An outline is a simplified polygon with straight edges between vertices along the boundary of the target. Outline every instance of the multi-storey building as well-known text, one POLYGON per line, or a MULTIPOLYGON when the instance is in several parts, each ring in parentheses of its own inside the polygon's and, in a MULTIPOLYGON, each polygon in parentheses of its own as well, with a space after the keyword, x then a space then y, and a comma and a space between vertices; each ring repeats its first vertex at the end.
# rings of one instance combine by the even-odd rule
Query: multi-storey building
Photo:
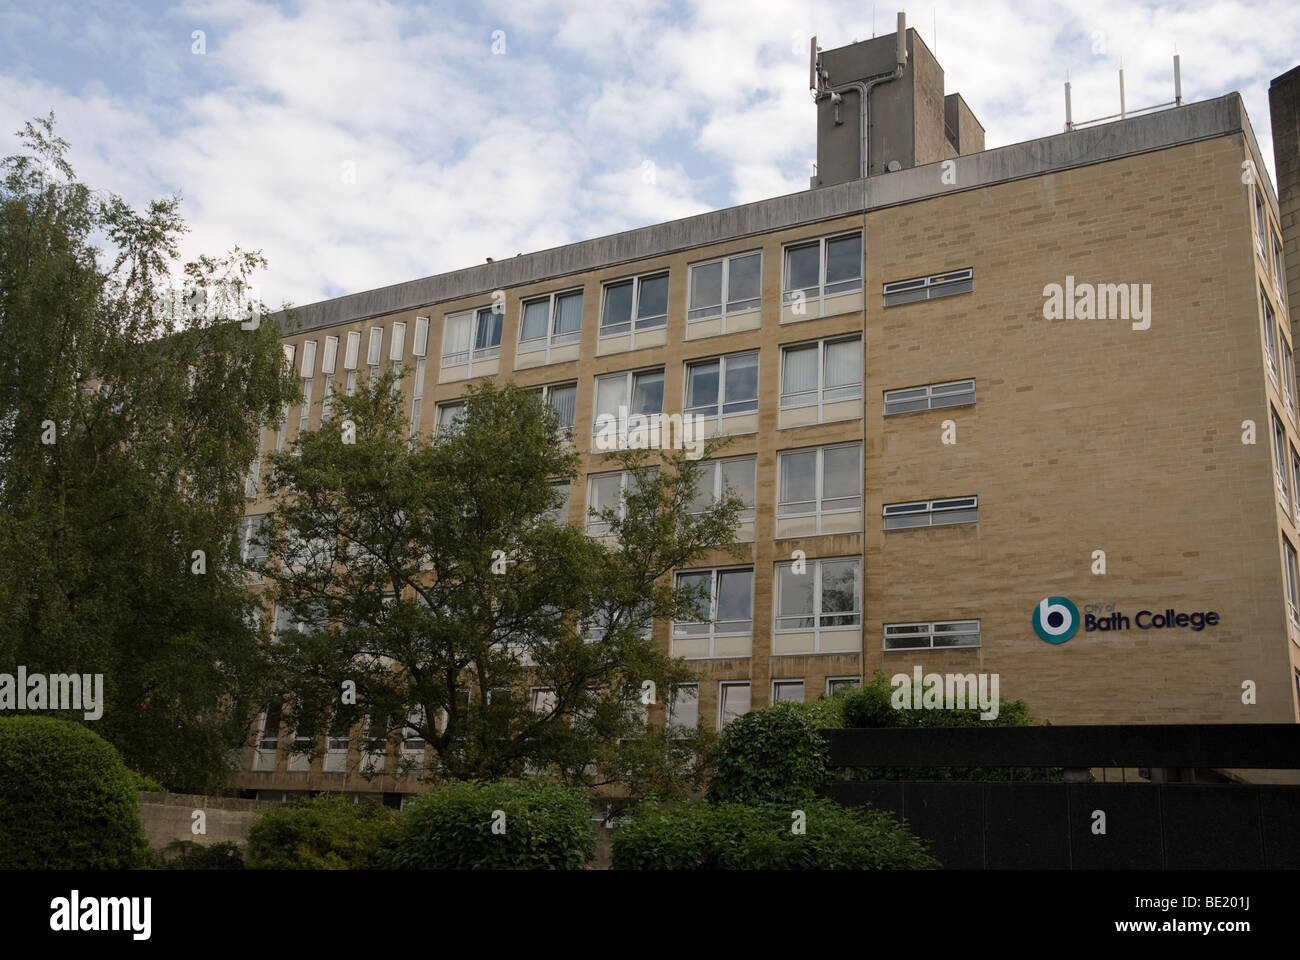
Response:
MULTIPOLYGON (((1237 93, 986 151, 980 126, 959 95, 943 95, 943 72, 914 30, 892 35, 819 54, 818 174, 806 191, 308 305, 284 340, 302 377, 306 402, 263 436, 264 449, 280 448, 327 415, 331 396, 399 363, 413 371, 401 388, 413 431, 425 436, 452 415, 468 382, 488 376, 542 388, 573 429, 584 467, 569 496, 572 523, 617 494, 620 478, 590 441, 597 416, 627 405, 636 413, 699 413, 734 438, 715 471, 748 497, 745 559, 711 556, 697 565, 719 611, 706 632, 655 622, 655 641, 697 669, 696 723, 713 726, 773 700, 811 698, 874 673, 997 673, 1002 698, 1022 698, 1053 723, 1295 722, 1300 691, 1300 424, 1277 202, 1237 93), (812 576, 789 575, 800 550, 812 576)), ((287 732, 262 716, 241 784, 269 795, 314 788, 394 795, 418 789, 414 781, 360 777, 362 737, 333 742, 318 760, 290 756, 287 732)), ((248 484, 250 518, 268 512, 254 473, 248 484)))

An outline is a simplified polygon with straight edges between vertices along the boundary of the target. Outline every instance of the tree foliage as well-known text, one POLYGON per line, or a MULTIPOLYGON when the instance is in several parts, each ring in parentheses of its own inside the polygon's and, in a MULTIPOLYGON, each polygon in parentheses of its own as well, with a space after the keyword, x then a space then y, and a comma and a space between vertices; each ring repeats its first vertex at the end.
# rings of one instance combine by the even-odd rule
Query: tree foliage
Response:
POLYGON ((279 497, 267 537, 272 598, 295 612, 300 628, 280 634, 273 648, 289 720, 303 738, 346 728, 370 717, 378 734, 394 742, 411 730, 429 744, 437 761, 421 772, 426 779, 495 779, 549 768, 567 783, 593 784, 637 777, 648 792, 680 792, 702 768, 685 760, 694 740, 646 736, 646 700, 662 703, 672 685, 693 679, 687 666, 656 649, 646 629, 652 618, 698 618, 699 595, 675 589, 669 573, 732 541, 741 501, 728 496, 701 515, 687 513, 702 466, 679 452, 664 451, 658 466, 641 450, 612 455, 607 469, 625 469, 631 477, 623 507, 605 510, 606 537, 594 537, 556 512, 565 498, 556 483, 581 483, 578 453, 560 438, 555 413, 515 385, 485 382, 468 389, 462 420, 433 439, 411 438, 388 374, 350 397, 335 396, 331 422, 299 436, 294 448, 272 458, 269 490, 279 497), (348 682, 355 684, 356 703, 340 697, 348 682))
POLYGON ((0 165, 0 472, 0 669, 103 674, 106 705, 94 728, 120 749, 128 764, 170 787, 195 792, 218 791, 227 779, 230 751, 243 743, 261 672, 257 630, 248 623, 250 604, 235 534, 244 503, 241 478, 257 449, 259 424, 273 422, 297 389, 283 367, 278 326, 259 320, 264 308, 249 297, 250 278, 265 264, 260 255, 236 249, 228 256, 179 264, 178 243, 184 228, 176 196, 152 201, 142 211, 76 180, 51 117, 26 124, 20 135, 24 150, 0 165))

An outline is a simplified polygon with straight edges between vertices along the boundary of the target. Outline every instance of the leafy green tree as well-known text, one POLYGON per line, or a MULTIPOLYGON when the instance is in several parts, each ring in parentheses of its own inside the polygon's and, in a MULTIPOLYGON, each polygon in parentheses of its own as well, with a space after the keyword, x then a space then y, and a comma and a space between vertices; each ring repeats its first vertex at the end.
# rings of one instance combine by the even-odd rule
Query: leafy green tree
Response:
POLYGON ((388 374, 352 397, 336 396, 332 420, 271 460, 270 492, 279 497, 266 538, 273 599, 295 613, 298 629, 283 631, 272 648, 286 700, 285 714, 300 737, 312 738, 368 720, 374 739, 396 741, 406 727, 430 746, 437 761, 420 774, 427 779, 495 779, 548 768, 570 785, 635 780, 640 791, 679 795, 704 773, 704 765, 688 759, 694 738, 646 732, 646 700, 662 705, 673 685, 693 678, 686 665, 656 649, 647 631, 652 617, 701 618, 698 593, 674 588, 671 572, 732 541, 742 501, 729 495, 701 515, 688 512, 702 466, 682 452, 663 451, 657 467, 643 450, 611 455, 610 467, 629 471, 624 507, 606 509, 597 520, 607 533, 597 538, 558 514, 565 498, 557 482, 580 483, 576 450, 560 438, 556 414, 518 386, 486 382, 469 388, 459 424, 439 430, 436 440, 411 438, 388 374))
MULTIPOLYGON (((143 210, 77 181, 51 117, 26 124, 19 136, 25 151, 0 162, 0 449, 0 669, 103 674, 105 704, 93 728, 120 750, 128 765, 177 790, 216 791, 228 780, 230 755, 245 739, 263 668, 245 572, 239 566, 236 530, 244 507, 243 475, 254 458, 261 424, 275 421, 298 388, 284 367, 277 325, 259 322, 264 309, 249 294, 250 277, 265 264, 259 255, 241 250, 180 265, 177 245, 184 228, 176 196, 153 201, 143 210)), ((64 714, 81 723, 82 710, 64 714)))

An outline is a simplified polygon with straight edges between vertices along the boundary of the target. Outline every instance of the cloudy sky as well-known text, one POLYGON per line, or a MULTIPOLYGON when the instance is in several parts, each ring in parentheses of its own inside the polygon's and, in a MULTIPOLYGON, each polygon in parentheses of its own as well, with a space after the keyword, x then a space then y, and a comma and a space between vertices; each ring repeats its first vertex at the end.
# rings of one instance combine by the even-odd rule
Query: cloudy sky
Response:
MULTIPOLYGON (((815 147, 815 115, 808 91, 808 37, 828 48, 893 32, 897 6, 871 3, 746 0, 480 0, 472 3, 302 2, 71 3, 0 0, 0 128, 9 154, 22 121, 53 110, 79 176, 137 203, 178 192, 189 225, 184 254, 223 253, 233 245, 262 250, 271 264, 257 291, 268 305, 301 304, 807 188, 815 147)), ((1098 0, 1042 4, 992 1, 904 7, 945 70, 947 92, 961 92, 986 129, 989 148, 1052 134, 1064 128, 1063 80, 1072 80, 1076 121, 1117 113, 1121 59, 1130 108, 1172 100, 1172 54, 1181 54, 1184 97, 1193 101, 1240 91, 1265 156, 1271 158, 1267 87, 1300 57, 1300 23, 1291 0, 1193 4, 1098 0)))

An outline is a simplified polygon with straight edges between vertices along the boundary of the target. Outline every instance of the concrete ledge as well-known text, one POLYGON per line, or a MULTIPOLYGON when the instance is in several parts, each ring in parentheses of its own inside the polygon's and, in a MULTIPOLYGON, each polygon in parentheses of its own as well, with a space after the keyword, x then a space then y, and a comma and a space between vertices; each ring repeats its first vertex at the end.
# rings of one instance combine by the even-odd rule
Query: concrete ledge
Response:
POLYGON ((241 846, 245 844, 248 830, 254 820, 266 810, 281 806, 273 801, 248 800, 237 798, 150 792, 141 792, 139 796, 141 819, 150 847, 161 850, 174 840, 185 840, 207 845, 223 842, 232 842, 241 846), (192 834, 193 814, 197 809, 205 814, 206 834, 192 834))

